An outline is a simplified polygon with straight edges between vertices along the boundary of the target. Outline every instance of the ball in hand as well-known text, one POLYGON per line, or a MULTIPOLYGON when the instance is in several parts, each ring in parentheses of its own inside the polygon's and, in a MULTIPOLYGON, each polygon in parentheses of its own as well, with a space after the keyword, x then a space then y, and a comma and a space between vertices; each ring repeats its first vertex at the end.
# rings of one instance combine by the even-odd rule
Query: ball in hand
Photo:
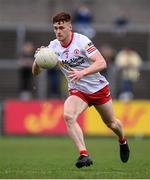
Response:
POLYGON ((35 60, 39 67, 46 69, 50 69, 54 67, 54 65, 55 67, 58 61, 57 57, 53 49, 46 47, 43 48, 41 48, 35 55, 35 60))

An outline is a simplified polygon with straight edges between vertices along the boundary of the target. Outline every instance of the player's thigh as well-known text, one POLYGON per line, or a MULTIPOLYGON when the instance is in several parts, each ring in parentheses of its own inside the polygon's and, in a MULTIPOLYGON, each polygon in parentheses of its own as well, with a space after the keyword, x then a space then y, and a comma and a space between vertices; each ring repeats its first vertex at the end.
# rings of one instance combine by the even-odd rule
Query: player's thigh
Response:
POLYGON ((64 115, 66 115, 70 114, 72 116, 77 116, 77 118, 79 114, 85 110, 88 106, 88 104, 79 97, 77 96, 72 95, 70 96, 66 99, 66 100, 64 104, 64 115))
POLYGON ((100 115, 102 119, 106 124, 109 123, 113 122, 115 119, 113 110, 112 101, 113 100, 108 101, 107 103, 100 105, 96 105, 95 107, 98 112, 100 115))

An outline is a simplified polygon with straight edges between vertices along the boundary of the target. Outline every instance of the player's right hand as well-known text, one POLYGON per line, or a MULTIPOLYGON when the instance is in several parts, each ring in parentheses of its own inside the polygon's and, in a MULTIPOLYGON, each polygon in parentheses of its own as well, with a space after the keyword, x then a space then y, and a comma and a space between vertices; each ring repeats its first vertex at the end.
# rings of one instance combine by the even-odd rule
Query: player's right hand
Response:
POLYGON ((32 67, 32 74, 34 75, 38 75, 42 70, 38 65, 36 62, 37 61, 34 61, 32 67))
POLYGON ((46 46, 42 46, 38 48, 37 48, 35 52, 34 57, 34 59, 36 55, 40 50, 40 49, 45 47, 46 46))

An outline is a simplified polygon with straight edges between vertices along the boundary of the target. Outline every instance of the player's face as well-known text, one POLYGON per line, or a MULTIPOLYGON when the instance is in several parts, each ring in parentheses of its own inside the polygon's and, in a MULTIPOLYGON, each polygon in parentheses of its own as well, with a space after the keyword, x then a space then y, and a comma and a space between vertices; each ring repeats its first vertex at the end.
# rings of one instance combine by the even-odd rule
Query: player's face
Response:
POLYGON ((69 22, 56 22, 58 23, 54 23, 53 26, 56 37, 60 42, 67 42, 70 36, 70 33, 72 29, 71 23, 69 22))

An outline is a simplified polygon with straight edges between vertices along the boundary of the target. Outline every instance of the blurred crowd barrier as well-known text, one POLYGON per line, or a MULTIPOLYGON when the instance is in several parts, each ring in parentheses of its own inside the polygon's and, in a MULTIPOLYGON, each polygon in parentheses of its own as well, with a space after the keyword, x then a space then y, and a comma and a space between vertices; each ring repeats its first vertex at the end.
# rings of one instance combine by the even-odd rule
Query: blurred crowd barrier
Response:
MULTIPOLYGON (((2 101, 6 99, 13 98, 20 98, 26 100, 35 99, 60 98, 64 99, 67 95, 67 89, 64 77, 62 76, 60 71, 56 68, 52 71, 43 71, 40 76, 34 77, 30 81, 30 93, 22 92, 20 86, 23 80, 20 73, 21 67, 19 63, 20 56, 23 46, 25 42, 30 42, 34 44, 34 50, 42 45, 47 46, 51 40, 55 38, 54 34, 51 27, 47 26, 38 27, 34 26, 27 27, 25 26, 4 26, 0 28, 0 89, 0 100, 2 101), (54 82, 58 81, 54 86, 54 82)), ((126 27, 126 31, 122 30, 118 32, 114 26, 110 25, 101 25, 95 24, 96 34, 92 40, 101 51, 101 47, 108 46, 112 47, 114 51, 114 57, 122 48, 126 47, 130 48, 134 50, 141 56, 143 63, 139 70, 140 75, 137 81, 133 84, 134 99, 150 99, 150 87, 147 85, 150 81, 150 32, 148 26, 140 26, 130 25, 126 27)), ((113 98, 117 99, 121 88, 121 73, 114 64, 114 58, 108 67, 107 74, 107 78, 110 82, 111 89, 113 98)), ((107 55, 106 60, 107 62, 109 58, 107 55)), ((32 63, 34 57, 31 62, 32 63)))
MULTIPOLYGON (((4 102, 3 107, 3 121, 1 129, 3 135, 63 135, 67 135, 67 131, 65 123, 63 117, 63 106, 64 100, 36 101, 29 101, 9 100, 4 102)), ((139 137, 150 136, 150 123, 149 119, 150 115, 150 101, 140 101, 124 102, 114 101, 114 109, 117 116, 122 122, 125 129, 125 133, 130 136, 137 136, 139 137)), ((108 136, 112 136, 113 134, 105 125, 100 118, 100 117, 96 110, 92 107, 86 110, 79 118, 79 122, 83 131, 87 135, 95 135, 108 136)))

